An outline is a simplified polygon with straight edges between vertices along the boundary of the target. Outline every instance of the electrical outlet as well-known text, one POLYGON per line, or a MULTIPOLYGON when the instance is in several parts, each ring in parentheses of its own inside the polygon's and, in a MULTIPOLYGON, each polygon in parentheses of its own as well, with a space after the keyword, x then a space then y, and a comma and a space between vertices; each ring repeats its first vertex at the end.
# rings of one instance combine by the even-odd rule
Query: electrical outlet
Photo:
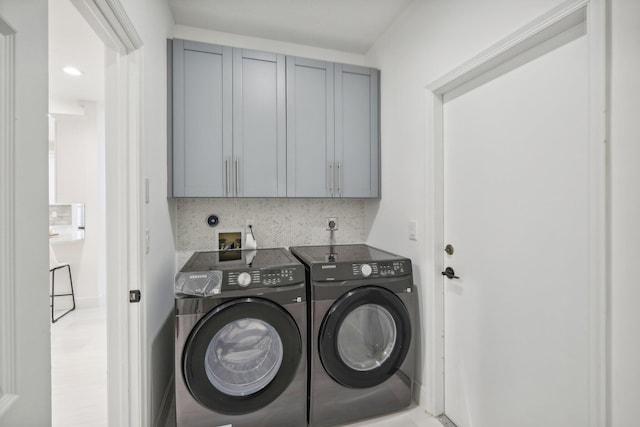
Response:
POLYGON ((145 248, 146 254, 149 254, 150 252, 150 233, 149 229, 146 229, 145 232, 145 248))
POLYGON ((338 230, 338 218, 336 217, 327 217, 326 220, 326 230, 330 231, 331 230, 338 230))

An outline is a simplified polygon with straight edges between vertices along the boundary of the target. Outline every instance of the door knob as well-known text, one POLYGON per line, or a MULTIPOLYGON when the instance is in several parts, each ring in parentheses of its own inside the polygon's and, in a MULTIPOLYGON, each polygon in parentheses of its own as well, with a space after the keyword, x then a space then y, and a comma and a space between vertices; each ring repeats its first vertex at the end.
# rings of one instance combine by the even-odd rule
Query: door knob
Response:
POLYGON ((459 279, 459 277, 455 275, 455 271, 450 267, 446 267, 445 271, 441 273, 443 276, 447 276, 447 278, 452 279, 459 279))

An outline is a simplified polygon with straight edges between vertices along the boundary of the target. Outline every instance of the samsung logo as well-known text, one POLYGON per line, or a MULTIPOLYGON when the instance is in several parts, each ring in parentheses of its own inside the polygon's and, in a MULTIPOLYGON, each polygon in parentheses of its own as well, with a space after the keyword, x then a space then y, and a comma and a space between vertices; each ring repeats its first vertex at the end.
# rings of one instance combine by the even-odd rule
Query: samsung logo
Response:
POLYGON ((201 274, 197 275, 191 275, 190 274, 189 279, 206 279, 207 277, 207 275, 205 274, 201 274))
POLYGON ((330 265, 322 265, 321 268, 324 269, 335 269, 336 267, 335 263, 330 265))

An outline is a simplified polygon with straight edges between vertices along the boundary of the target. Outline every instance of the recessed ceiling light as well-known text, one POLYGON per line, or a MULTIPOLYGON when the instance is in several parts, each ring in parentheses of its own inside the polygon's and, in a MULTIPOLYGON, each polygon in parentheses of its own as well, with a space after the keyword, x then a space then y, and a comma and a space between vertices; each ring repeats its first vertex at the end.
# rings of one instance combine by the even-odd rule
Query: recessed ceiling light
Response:
POLYGON ((68 66, 63 68, 63 71, 68 74, 74 76, 80 76, 84 74, 79 70, 76 68, 72 66, 68 66))

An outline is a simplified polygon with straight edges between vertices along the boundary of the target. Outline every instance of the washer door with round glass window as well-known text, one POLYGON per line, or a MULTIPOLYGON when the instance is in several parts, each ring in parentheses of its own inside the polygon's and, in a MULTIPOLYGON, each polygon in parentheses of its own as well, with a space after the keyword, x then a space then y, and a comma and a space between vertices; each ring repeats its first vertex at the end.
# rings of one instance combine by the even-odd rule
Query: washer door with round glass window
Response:
POLYGON ((240 414, 252 412, 266 406, 278 397, 292 381, 302 356, 302 342, 300 332, 293 318, 280 306, 262 298, 238 298, 220 305, 203 317, 193 329, 184 347, 182 365, 186 384, 194 398, 205 407, 226 414, 240 414))
POLYGON ((373 286, 366 286, 351 290, 340 297, 330 308, 321 325, 319 337, 319 351, 322 364, 327 373, 339 383, 347 387, 360 388, 371 387, 382 383, 394 374, 401 366, 407 354, 411 339, 411 327, 409 313, 402 301, 392 292, 384 288, 373 286))

